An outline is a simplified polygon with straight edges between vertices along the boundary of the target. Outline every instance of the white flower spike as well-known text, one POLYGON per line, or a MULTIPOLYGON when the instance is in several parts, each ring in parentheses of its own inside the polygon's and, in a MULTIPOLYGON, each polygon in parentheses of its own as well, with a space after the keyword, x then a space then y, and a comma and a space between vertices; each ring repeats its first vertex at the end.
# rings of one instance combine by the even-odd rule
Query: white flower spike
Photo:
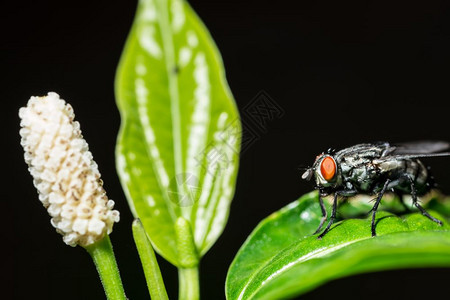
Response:
POLYGON ((51 92, 46 97, 31 97, 27 105, 19 110, 19 116, 21 120, 21 143, 25 152, 25 161, 34 180, 34 184, 38 191, 40 200, 52 218, 51 223, 62 236, 65 243, 72 246, 80 245, 86 247, 102 239, 105 235, 111 233, 114 222, 118 222, 120 218, 118 210, 113 210, 114 202, 108 199, 102 185, 99 171, 86 142, 82 137, 79 123, 74 120, 73 108, 55 93, 51 92))

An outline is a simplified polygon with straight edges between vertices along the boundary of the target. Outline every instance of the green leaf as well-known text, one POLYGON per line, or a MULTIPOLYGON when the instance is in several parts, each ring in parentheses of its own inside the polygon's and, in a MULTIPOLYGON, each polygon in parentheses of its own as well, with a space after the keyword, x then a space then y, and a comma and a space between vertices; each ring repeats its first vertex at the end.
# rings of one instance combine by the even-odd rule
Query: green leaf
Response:
POLYGON ((188 221, 193 234, 198 255, 203 256, 222 232, 228 216, 231 199, 233 195, 237 170, 241 128, 237 110, 226 82, 223 65, 217 49, 207 30, 186 2, 179 0, 140 0, 134 22, 121 58, 116 77, 116 97, 122 120, 116 151, 117 169, 128 200, 135 217, 139 217, 156 251, 173 264, 180 266, 176 243, 175 222, 180 216, 188 221))
MULTIPOLYGON (((302 294, 327 281, 345 276, 366 272, 398 268, 450 266, 450 225, 443 215, 430 211, 435 216, 444 221, 444 225, 440 226, 418 213, 410 213, 400 217, 385 211, 378 211, 377 216, 377 237, 371 238, 370 218, 360 219, 349 219, 336 223, 322 240, 317 239, 317 235, 312 236, 321 219, 321 213, 316 192, 312 192, 269 216, 260 223, 247 239, 236 256, 228 272, 226 286, 227 299, 279 299, 302 294)), ((384 208, 392 208, 394 201, 382 200, 387 203, 384 208)), ((436 202, 441 202, 435 199, 429 203, 437 207, 436 202)), ((361 203, 356 203, 356 211, 361 203)), ((449 212, 443 209, 443 213, 449 212)))

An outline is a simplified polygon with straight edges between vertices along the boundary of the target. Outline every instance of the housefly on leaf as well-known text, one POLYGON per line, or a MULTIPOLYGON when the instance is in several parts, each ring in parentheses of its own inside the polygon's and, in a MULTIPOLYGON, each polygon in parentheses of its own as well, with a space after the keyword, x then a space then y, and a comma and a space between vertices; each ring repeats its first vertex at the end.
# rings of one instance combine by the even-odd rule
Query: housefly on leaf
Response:
POLYGON ((435 186, 433 179, 429 172, 429 168, 424 165, 420 159, 424 158, 442 156, 450 156, 450 152, 442 152, 450 148, 450 143, 441 141, 420 141, 393 145, 386 142, 360 144, 338 151, 330 150, 317 156, 313 166, 307 169, 301 178, 307 180, 315 179, 315 188, 319 190, 319 200, 323 217, 318 228, 314 234, 319 233, 327 219, 327 213, 323 201, 323 197, 334 194, 331 217, 325 229, 318 237, 320 239, 328 232, 336 217, 337 201, 339 196, 348 197, 358 194, 376 194, 377 196, 372 211, 372 217, 371 228, 372 236, 376 236, 375 216, 382 197, 387 192, 393 192, 400 196, 400 202, 403 194, 410 194, 414 205, 425 216, 442 226, 441 221, 430 215, 418 202, 417 197, 425 194, 435 186))

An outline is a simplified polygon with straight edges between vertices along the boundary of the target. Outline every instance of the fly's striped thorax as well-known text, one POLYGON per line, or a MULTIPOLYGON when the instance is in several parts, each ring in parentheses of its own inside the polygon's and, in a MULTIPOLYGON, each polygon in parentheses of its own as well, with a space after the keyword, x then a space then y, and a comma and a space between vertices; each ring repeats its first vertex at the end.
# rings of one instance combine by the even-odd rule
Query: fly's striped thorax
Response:
POLYGON ((354 189, 360 192, 371 192, 371 189, 378 179, 378 172, 375 165, 372 164, 372 160, 373 156, 353 155, 341 159, 340 164, 340 168, 342 175, 345 179, 347 187, 348 188, 354 189))

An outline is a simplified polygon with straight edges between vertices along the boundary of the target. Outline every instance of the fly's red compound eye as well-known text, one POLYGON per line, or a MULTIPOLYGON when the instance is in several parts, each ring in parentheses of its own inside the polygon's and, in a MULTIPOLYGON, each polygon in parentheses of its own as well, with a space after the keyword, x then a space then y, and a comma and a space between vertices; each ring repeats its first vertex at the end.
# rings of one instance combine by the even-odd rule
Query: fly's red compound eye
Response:
POLYGON ((320 168, 321 173, 324 179, 328 181, 332 179, 335 175, 336 171, 336 164, 333 158, 329 156, 327 156, 322 160, 320 168))

